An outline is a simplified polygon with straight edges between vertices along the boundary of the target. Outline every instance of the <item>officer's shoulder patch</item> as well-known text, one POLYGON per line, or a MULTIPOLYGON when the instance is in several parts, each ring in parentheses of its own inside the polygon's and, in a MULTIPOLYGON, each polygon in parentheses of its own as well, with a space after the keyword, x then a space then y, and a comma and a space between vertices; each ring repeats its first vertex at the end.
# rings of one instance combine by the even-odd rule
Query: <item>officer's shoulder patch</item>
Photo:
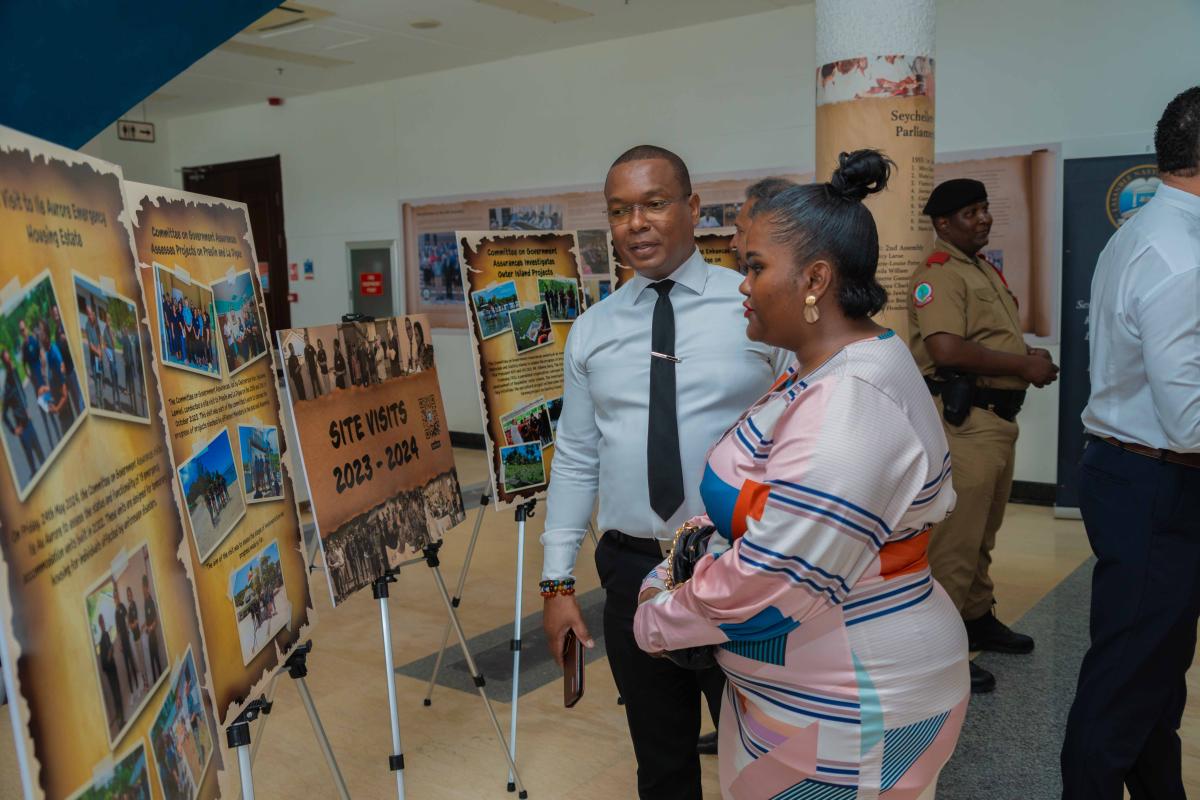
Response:
POLYGON ((934 296, 933 289, 930 283, 924 281, 917 284, 914 288, 912 293, 914 304, 918 309, 929 304, 932 300, 934 296))
POLYGON ((926 266, 941 265, 946 263, 951 259, 951 255, 947 252, 943 251, 934 251, 926 260, 926 266))

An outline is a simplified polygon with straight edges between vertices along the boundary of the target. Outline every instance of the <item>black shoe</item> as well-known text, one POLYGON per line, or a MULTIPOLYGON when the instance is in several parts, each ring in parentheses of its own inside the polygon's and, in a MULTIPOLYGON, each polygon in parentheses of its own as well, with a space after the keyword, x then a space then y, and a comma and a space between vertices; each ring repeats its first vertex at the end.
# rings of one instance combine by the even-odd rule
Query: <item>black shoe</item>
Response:
POLYGON ((717 732, 715 731, 711 733, 699 736, 697 746, 697 752, 701 755, 716 755, 718 751, 717 732))
POLYGON ((988 693, 994 691, 996 684, 995 676, 990 672, 972 662, 969 662, 970 674, 970 690, 972 694, 979 694, 988 693))
POLYGON ((983 616, 973 620, 964 621, 968 636, 970 651, 988 651, 1013 654, 1028 654, 1034 650, 1034 640, 1029 636, 1014 632, 995 617, 994 612, 989 612, 983 616))

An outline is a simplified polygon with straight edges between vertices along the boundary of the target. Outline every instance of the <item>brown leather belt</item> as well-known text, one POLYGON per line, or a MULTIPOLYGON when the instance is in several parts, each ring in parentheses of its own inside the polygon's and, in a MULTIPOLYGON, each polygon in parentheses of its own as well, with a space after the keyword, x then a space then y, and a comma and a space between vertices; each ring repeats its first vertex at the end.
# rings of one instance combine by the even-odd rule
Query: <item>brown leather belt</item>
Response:
POLYGON ((1138 455, 1195 469, 1200 469, 1200 453, 1182 453, 1154 448, 1134 443, 1127 443, 1111 437, 1096 437, 1108 444, 1138 455))

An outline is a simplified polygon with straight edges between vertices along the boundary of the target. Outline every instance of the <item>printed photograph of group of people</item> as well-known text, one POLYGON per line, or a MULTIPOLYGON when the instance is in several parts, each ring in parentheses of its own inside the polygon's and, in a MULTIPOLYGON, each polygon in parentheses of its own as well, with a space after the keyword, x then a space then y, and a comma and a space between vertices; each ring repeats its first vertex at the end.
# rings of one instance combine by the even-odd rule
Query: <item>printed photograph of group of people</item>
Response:
POLYGON ((139 329, 137 304, 76 273, 73 277, 83 356, 87 374, 85 384, 90 408, 96 413, 149 424, 146 376, 143 344, 139 329))
POLYGON ((0 369, 3 373, 3 443, 6 458, 21 500, 26 497, 82 421, 85 412, 72 344, 66 335, 54 286, 48 272, 43 272, 0 306, 0 369))
POLYGON ((285 587, 278 542, 272 542, 251 557, 232 574, 230 592, 234 603, 243 663, 248 664, 281 631, 288 626, 292 611, 285 587))
POLYGON ((117 760, 109 770, 93 777, 92 783, 70 796, 67 800, 151 800, 150 782, 146 759, 145 746, 140 742, 131 751, 117 760))
POLYGON ((538 278, 538 303, 521 305, 515 281, 507 281, 473 292, 470 296, 479 326, 479 337, 481 341, 511 332, 517 355, 551 344, 555 341, 552 322, 573 322, 582 312, 582 297, 578 280, 564 278, 538 278))
POLYGON ((455 235, 453 231, 420 234, 418 246, 419 286, 422 300, 427 303, 451 305, 461 304, 463 298, 463 293, 457 249, 455 243, 455 235))
POLYGON ((501 447, 500 456, 502 471, 501 479, 506 493, 544 486, 548 480, 542 451, 554 445, 554 437, 562 407, 562 397, 547 399, 540 397, 500 417, 505 442, 501 447))
POLYGON ((404 317, 365 323, 340 323, 336 325, 292 330, 281 333, 281 344, 288 388, 293 402, 300 402, 354 387, 365 387, 432 368, 434 359, 432 343, 420 320, 404 317))
POLYGON ((211 720, 203 701, 192 652, 190 647, 179 666, 178 671, 150 730, 151 746, 165 800, 194 800, 202 783, 204 775, 211 761, 214 749, 214 733, 211 720))
POLYGON ((248 504, 279 499, 283 498, 283 485, 280 448, 278 429, 274 426, 260 425, 239 425, 239 440, 245 496, 248 504))
POLYGON ((323 539, 323 550, 336 604, 397 567, 405 558, 442 539, 445 532, 466 518, 456 471, 450 470, 431 479, 423 486, 400 492, 365 512, 352 518, 323 539))
POLYGON ((741 202, 707 205, 701 207, 697 228, 712 228, 734 226, 736 217, 742 206, 741 202))
POLYGON ((148 545, 144 544, 115 562, 110 572, 86 592, 85 605, 93 652, 100 700, 103 706, 110 745, 115 747, 138 717, 142 708, 166 674, 167 665, 165 637, 159 622, 157 587, 151 569, 148 545))
POLYGON ((527 230, 538 231, 561 230, 563 220, 563 207, 556 204, 538 204, 491 208, 488 212, 489 230, 527 230))
POLYGON ((581 258, 579 264, 581 277, 608 277, 610 273, 609 260, 611 249, 608 238, 609 234, 608 229, 577 230, 578 244, 581 258))
POLYGON ((244 270, 212 284, 216 311, 225 361, 230 376, 234 375, 267 354, 266 323, 262 316, 262 307, 256 297, 254 289, 254 274, 249 270, 244 270))
POLYGON ((181 270, 172 270, 156 263, 154 267, 158 316, 158 326, 163 364, 220 379, 222 372, 218 342, 220 338, 213 290, 207 286, 193 281, 181 270))

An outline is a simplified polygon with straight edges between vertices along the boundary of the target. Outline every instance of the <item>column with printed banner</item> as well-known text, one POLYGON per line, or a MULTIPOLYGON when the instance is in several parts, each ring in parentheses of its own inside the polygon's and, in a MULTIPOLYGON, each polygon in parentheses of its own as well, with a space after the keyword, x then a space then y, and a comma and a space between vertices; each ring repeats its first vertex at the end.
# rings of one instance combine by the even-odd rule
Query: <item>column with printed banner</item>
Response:
POLYGON ((173 483, 187 535, 184 557, 192 573, 212 677, 213 694, 220 723, 227 724, 250 697, 258 695, 290 647, 305 636, 313 618, 297 510, 290 480, 281 467, 288 460, 280 420, 280 400, 247 208, 241 203, 142 184, 126 183, 126 201, 132 218, 142 291, 161 394, 173 483))
POLYGON ((428 321, 420 315, 281 330, 278 339, 299 441, 298 450, 309 490, 332 599, 335 606, 395 568, 464 520, 465 513, 442 403, 428 321))
POLYGON ((221 762, 208 686, 211 678, 190 575, 179 554, 187 536, 176 511, 166 437, 119 167, 0 127, 0 384, 3 388, 2 465, 0 469, 0 656, 15 732, 19 781, 27 798, 208 798, 217 796, 221 762))

